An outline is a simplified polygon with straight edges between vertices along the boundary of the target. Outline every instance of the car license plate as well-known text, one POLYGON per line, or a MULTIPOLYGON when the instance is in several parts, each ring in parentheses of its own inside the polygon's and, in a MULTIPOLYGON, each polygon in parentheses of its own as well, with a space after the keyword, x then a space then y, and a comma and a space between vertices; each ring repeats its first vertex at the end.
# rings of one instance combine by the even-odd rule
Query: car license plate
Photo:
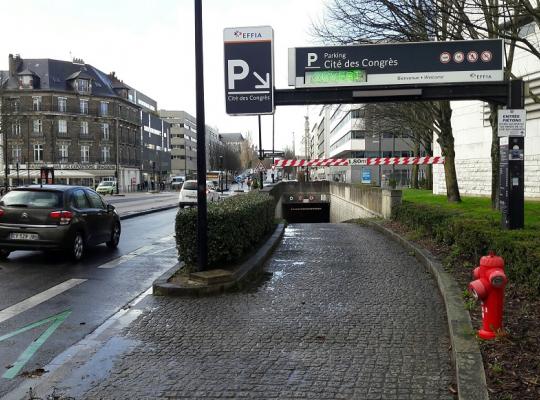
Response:
POLYGON ((10 239, 15 240, 37 240, 38 238, 38 234, 30 233, 21 233, 13 232, 11 233, 10 234, 10 239))
POLYGON ((197 195, 189 195, 188 193, 187 197, 190 198, 197 198, 197 195))

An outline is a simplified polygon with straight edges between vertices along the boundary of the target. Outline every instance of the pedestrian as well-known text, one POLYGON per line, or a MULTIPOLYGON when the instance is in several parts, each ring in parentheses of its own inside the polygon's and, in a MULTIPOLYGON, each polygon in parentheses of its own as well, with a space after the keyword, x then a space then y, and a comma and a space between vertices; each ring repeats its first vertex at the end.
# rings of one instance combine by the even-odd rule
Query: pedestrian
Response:
POLYGON ((246 180, 248 190, 252 189, 251 188, 251 183, 252 185, 251 178, 249 177, 247 177, 246 180))

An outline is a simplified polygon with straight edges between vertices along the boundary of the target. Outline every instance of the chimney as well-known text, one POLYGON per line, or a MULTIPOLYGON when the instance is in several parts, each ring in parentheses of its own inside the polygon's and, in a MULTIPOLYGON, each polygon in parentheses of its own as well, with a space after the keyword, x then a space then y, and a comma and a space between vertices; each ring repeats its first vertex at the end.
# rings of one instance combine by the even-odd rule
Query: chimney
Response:
POLYGON ((9 54, 9 75, 10 77, 14 77, 16 72, 16 65, 15 60, 13 56, 13 54, 9 54))
POLYGON ((14 57, 13 54, 9 54, 9 76, 12 77, 16 76, 16 75, 20 68, 22 64, 22 60, 19 54, 16 54, 14 57))

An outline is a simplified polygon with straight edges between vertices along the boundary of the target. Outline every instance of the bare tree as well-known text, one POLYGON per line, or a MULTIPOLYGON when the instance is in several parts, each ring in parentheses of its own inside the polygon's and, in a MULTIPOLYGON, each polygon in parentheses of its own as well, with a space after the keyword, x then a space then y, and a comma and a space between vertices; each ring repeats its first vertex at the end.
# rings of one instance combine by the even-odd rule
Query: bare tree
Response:
MULTIPOLYGON (((409 133, 409 139, 407 142, 415 157, 419 156, 423 148, 428 155, 432 155, 432 148, 434 124, 434 116, 430 111, 432 106, 426 103, 414 102, 407 102, 403 103, 387 103, 371 104, 367 106, 366 120, 366 124, 372 131, 375 126, 380 127, 380 121, 384 121, 383 128, 395 133, 400 132, 405 132, 409 133)), ((419 188, 418 177, 419 168, 418 165, 413 165, 412 172, 412 188, 419 188)), ((426 183, 426 187, 432 189, 431 166, 426 166, 428 179, 426 183)))
MULTIPOLYGON (((441 8, 449 10, 453 7, 452 0, 433 1, 417 0, 334 0, 326 9, 325 19, 313 25, 313 34, 325 42, 336 44, 348 44, 390 42, 425 41, 430 40, 446 41, 451 39, 463 29, 463 24, 451 24, 449 16, 450 12, 440 12, 441 8)), ((440 101, 427 103, 430 108, 429 114, 434 118, 428 122, 434 122, 433 129, 439 134, 437 139, 446 162, 444 166, 448 202, 461 202, 455 166, 455 158, 454 141, 451 122, 452 112, 449 101, 440 101)))

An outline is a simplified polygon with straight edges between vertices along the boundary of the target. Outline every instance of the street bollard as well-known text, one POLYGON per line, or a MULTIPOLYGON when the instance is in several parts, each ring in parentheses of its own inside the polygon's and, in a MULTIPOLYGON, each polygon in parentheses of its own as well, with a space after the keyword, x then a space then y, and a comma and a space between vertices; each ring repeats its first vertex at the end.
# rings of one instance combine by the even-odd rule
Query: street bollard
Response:
POLYGON ((483 339, 488 340, 494 339, 497 333, 502 331, 503 304, 504 298, 504 289, 507 282, 507 278, 504 272, 504 262, 503 258, 495 255, 491 252, 488 256, 485 256, 480 259, 480 265, 474 269, 473 276, 475 280, 470 283, 468 288, 475 298, 481 301, 482 313, 482 327, 478 332, 478 336, 483 339))

